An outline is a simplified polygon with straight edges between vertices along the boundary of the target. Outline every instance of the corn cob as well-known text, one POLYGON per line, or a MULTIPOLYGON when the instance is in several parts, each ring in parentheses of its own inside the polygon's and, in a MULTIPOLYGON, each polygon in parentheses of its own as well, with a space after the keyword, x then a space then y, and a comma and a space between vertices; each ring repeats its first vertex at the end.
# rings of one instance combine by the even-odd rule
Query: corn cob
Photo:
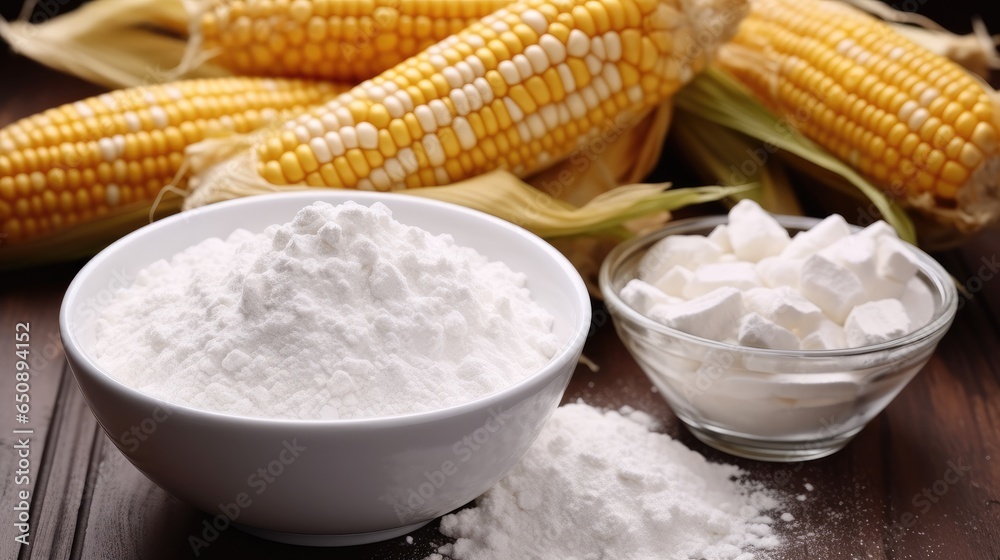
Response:
POLYGON ((204 52, 219 53, 211 61, 242 75, 294 76, 357 82, 374 76, 511 2, 506 0, 295 0, 290 3, 267 0, 217 0, 198 17, 198 26, 204 52))
POLYGON ((996 93, 951 61, 925 50, 868 15, 840 3, 818 0, 752 0, 750 16, 744 21, 731 44, 720 49, 719 64, 787 122, 871 179, 874 183, 908 205, 947 216, 972 227, 996 216, 1000 197, 1000 157, 996 93))
POLYGON ((272 122, 281 123, 279 111, 292 110, 298 112, 333 97, 338 90, 331 84, 299 81, 246 78, 223 78, 175 82, 170 84, 115 91, 52 109, 0 129, 0 233, 5 234, 3 245, 15 245, 55 233, 71 226, 108 218, 140 206, 148 207, 164 185, 171 182, 182 166, 185 147, 215 133, 252 131, 272 122))
MULTIPOLYGON (((385 190, 448 184, 500 167, 522 177, 549 165, 606 131, 619 132, 675 91, 705 66, 718 45, 729 36, 745 9, 744 0, 707 0, 691 3, 674 0, 521 0, 488 16, 334 100, 295 119, 256 146, 248 161, 264 184, 322 186, 385 190)), ((213 181, 253 181, 207 170, 199 188, 213 181)), ((227 165, 229 172, 244 166, 227 165)))

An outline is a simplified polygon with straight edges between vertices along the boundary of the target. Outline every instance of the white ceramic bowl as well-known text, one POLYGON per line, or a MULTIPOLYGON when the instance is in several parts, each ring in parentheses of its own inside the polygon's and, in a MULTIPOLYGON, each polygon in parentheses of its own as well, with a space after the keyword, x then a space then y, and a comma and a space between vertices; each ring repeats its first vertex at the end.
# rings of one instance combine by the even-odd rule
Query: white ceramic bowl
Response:
POLYGON ((91 408, 106 433, 132 463, 161 488, 208 513, 225 516, 216 519, 217 526, 235 525, 272 540, 315 545, 349 545, 383 540, 404 534, 470 501, 501 479, 523 456, 558 403, 575 368, 590 325, 590 302, 585 286, 572 265, 547 243, 525 230, 485 214, 454 205, 406 195, 344 191, 302 191, 234 200, 176 215, 142 228, 111 245, 86 264, 70 285, 61 306, 60 327, 68 361, 91 408), (336 204, 351 200, 364 204, 383 202, 402 223, 453 236, 457 242, 526 274, 534 299, 555 317, 554 330, 562 346, 549 363, 523 380, 499 392, 462 405, 424 413, 373 419, 310 421, 249 418, 173 405, 135 390, 110 377, 93 359, 94 320, 100 307, 141 268, 210 237, 224 237, 239 227, 258 232, 271 224, 288 222, 299 209, 318 200, 336 204))

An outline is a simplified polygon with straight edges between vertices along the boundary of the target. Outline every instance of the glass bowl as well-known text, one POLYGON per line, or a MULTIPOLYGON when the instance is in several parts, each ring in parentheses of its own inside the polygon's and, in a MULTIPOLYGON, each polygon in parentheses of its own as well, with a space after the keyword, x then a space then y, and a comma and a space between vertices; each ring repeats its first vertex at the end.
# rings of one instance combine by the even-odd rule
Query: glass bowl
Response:
MULTIPOLYGON (((679 417, 697 438, 720 451, 757 460, 789 462, 820 458, 838 451, 887 405, 924 366, 952 322, 957 308, 957 293, 949 274, 927 254, 913 247, 920 263, 917 277, 927 285, 934 297, 935 312, 929 323, 903 337, 877 345, 850 349, 785 351, 751 348, 710 340, 673 329, 648 318, 623 302, 618 293, 636 274, 637 265, 649 247, 668 235, 707 235, 715 226, 728 222, 726 215, 681 220, 653 233, 626 241, 614 249, 602 264, 599 277, 601 291, 622 342, 679 417)), ((818 223, 814 218, 774 216, 793 235, 818 223)))

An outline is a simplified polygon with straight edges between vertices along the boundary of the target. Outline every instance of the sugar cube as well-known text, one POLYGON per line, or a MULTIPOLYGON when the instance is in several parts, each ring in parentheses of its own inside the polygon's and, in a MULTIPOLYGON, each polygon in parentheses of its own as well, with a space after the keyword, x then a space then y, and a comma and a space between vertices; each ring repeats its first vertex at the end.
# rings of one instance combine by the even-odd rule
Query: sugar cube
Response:
POLYGON ((759 288, 750 289, 743 294, 745 307, 749 311, 756 312, 768 320, 800 336, 815 330, 825 318, 821 309, 804 297, 796 290, 786 287, 782 287, 777 289, 759 288))
POLYGON ((728 231, 733 250, 737 257, 743 260, 755 262, 767 257, 779 254, 789 244, 789 237, 786 229, 756 203, 748 199, 744 199, 732 208, 729 214, 729 220, 728 231))
POLYGON ((863 285, 854 273, 821 254, 817 254, 806 260, 801 273, 800 288, 803 295, 815 304, 829 317, 838 323, 842 323, 854 307, 866 300, 863 285))
POLYGON ((898 234, 894 228, 883 220, 878 220, 865 228, 856 234, 863 237, 868 237, 877 240, 883 237, 898 238, 898 234))
POLYGON ((727 224, 720 224, 713 229, 708 235, 707 238, 718 246, 723 253, 733 253, 733 247, 730 240, 728 228, 727 224))
POLYGON ((668 236, 651 246, 647 252, 639 262, 637 274, 639 278, 649 283, 654 283, 675 266, 679 265, 689 268, 694 268, 703 263, 716 261, 722 253, 718 247, 704 236, 696 235, 674 235, 668 236))
POLYGON ((808 230, 797 233, 782 252, 780 256, 788 258, 807 258, 814 254, 851 234, 850 227, 841 215, 833 214, 820 222, 808 230))
POLYGON ((771 288, 777 288, 781 286, 786 286, 798 289, 800 278, 800 271, 805 259, 795 259, 778 256, 764 258, 756 264, 756 272, 764 285, 771 288))
POLYGON ((696 336, 721 341, 734 338, 736 329, 743 311, 743 303, 740 291, 731 287, 724 287, 691 300, 671 305, 655 305, 648 313, 649 317, 665 325, 696 336))
POLYGON ((761 285, 753 263, 739 261, 735 262, 715 263, 704 264, 695 270, 693 278, 686 286, 683 293, 684 297, 689 299, 703 295, 721 287, 728 286, 743 290, 747 290, 761 285))
POLYGON ((813 331, 802 337, 801 342, 801 348, 805 350, 823 350, 843 348, 846 347, 846 340, 843 328, 839 325, 828 319, 823 319, 813 331))
POLYGON ((935 302, 933 294, 924 281, 918 277, 914 277, 907 282, 901 295, 900 300, 910 318, 910 330, 916 330, 928 324, 933 318, 935 307, 935 302))
POLYGON ((839 240, 819 252, 835 262, 847 268, 852 272, 866 285, 876 278, 876 270, 877 250, 876 241, 869 237, 850 235, 839 240))
POLYGON ((800 346, 799 339, 790 331, 765 318, 756 312, 750 312, 741 319, 737 341, 744 346, 780 350, 798 350, 800 346))
POLYGON ((881 237, 878 241, 878 258, 877 271, 880 276, 904 283, 915 275, 919 267, 917 257, 904 241, 890 237, 881 237))
POLYGON ((676 297, 683 297, 684 291, 686 287, 694 277, 694 273, 689 269, 684 266, 677 265, 673 267, 653 283, 655 287, 667 294, 676 297))
POLYGON ((677 298, 672 297, 653 286, 639 279, 632 279, 623 287, 619 294, 622 300, 629 306, 643 314, 647 314, 650 309, 655 305, 660 304, 672 304, 681 301, 677 298))
POLYGON ((902 303, 896 299, 884 299, 859 305, 851 311, 845 322, 844 328, 846 340, 849 347, 856 347, 867 346, 884 342, 903 336, 910 331, 910 320, 902 303))

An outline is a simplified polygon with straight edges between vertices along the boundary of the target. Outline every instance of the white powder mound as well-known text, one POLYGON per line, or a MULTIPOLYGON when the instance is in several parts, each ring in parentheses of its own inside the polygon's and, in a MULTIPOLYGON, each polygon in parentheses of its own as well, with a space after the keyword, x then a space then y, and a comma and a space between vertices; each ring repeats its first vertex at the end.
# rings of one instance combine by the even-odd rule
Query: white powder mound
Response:
POLYGON ((557 349, 552 316, 531 299, 525 276, 454 242, 450 235, 437 236, 394 220, 388 207, 377 203, 370 208, 350 202, 339 206, 318 202, 301 210, 289 224, 271 226, 258 235, 239 229, 226 240, 210 239, 141 271, 131 287, 119 291, 97 320, 97 362, 123 383, 173 403, 249 416, 300 419, 360 418, 398 415, 443 408, 469 401, 507 387, 544 365, 557 349))
POLYGON ((558 408, 525 458, 511 473, 477 500, 476 506, 442 518, 441 533, 458 540, 442 547, 434 557, 461 560, 554 559, 677 560, 750 560, 780 544, 771 527, 773 520, 763 514, 779 505, 772 496, 738 481, 743 474, 736 466, 709 463, 704 457, 667 436, 650 431, 649 416, 633 412, 626 417, 614 411, 603 412, 585 404, 571 404, 558 408))

